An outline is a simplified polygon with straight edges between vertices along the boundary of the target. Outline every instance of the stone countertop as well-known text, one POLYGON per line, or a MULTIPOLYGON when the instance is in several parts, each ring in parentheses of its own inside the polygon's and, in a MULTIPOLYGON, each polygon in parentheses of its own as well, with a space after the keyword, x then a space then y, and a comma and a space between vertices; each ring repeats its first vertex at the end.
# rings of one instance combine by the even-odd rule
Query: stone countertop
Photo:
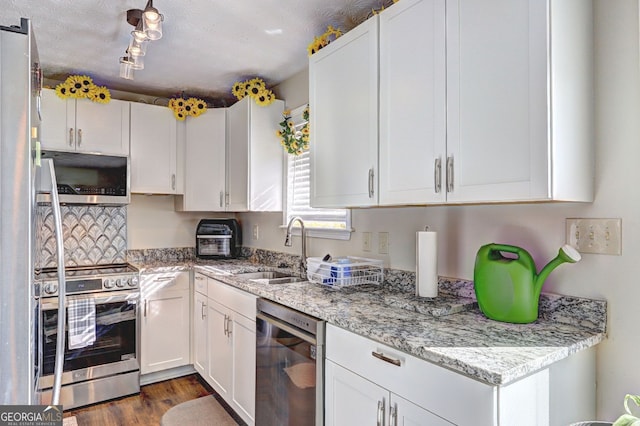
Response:
POLYGON ((391 291, 383 286, 357 286, 340 290, 335 290, 309 282, 270 285, 235 277, 235 273, 278 269, 241 260, 178 262, 174 265, 138 265, 142 273, 192 267, 197 271, 227 284, 322 319, 332 324, 481 381, 494 385, 507 384, 603 341, 606 335, 602 330, 578 325, 590 321, 561 321, 557 315, 541 315, 537 321, 529 324, 513 324, 494 321, 485 317, 471 298, 444 296, 431 300, 391 291))

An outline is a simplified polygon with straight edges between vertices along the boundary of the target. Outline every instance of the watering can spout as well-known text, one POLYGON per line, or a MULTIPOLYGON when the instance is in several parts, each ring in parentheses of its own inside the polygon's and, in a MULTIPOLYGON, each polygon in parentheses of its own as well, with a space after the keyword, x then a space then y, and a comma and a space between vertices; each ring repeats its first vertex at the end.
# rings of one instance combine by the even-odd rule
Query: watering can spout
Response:
POLYGON ((545 281, 548 276, 555 268, 564 263, 575 263, 581 260, 581 254, 574 248, 567 244, 560 248, 557 256, 546 265, 545 265, 536 278, 535 285, 535 292, 538 297, 545 281))

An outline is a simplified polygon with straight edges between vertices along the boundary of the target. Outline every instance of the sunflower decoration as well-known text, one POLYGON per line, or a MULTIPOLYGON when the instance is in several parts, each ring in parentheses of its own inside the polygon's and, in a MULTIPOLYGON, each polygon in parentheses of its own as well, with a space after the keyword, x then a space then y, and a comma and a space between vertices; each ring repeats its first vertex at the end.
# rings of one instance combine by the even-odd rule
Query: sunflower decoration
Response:
POLYGON ((95 85, 91 77, 84 75, 71 75, 66 78, 66 80, 55 87, 56 94, 63 99, 72 98, 86 98, 92 101, 100 103, 107 103, 111 100, 111 95, 107 87, 95 85))
POLYGON ((283 120, 279 124, 281 129, 276 132, 278 137, 281 139, 281 144, 288 153, 296 156, 301 154, 309 148, 309 136, 310 132, 309 127, 309 108, 308 106, 304 109, 303 114, 304 124, 300 130, 296 130, 294 124, 291 120, 291 111, 286 109, 283 113, 283 120))
POLYGON ((204 100, 192 97, 185 100, 184 98, 173 98, 169 100, 168 107, 173 110, 175 118, 180 121, 185 120, 189 116, 197 117, 207 111, 207 104, 204 100))
POLYGON ((307 48, 308 56, 311 56, 330 43, 332 36, 334 41, 342 35, 342 31, 333 27, 334 26, 329 25, 326 31, 321 35, 314 38, 313 42, 309 44, 307 48))
POLYGON ((262 106, 270 105, 275 99, 275 95, 271 90, 267 89, 265 82, 259 78, 254 78, 239 82, 234 83, 232 87, 232 94, 239 100, 240 100, 247 96, 253 98, 257 105, 262 106))

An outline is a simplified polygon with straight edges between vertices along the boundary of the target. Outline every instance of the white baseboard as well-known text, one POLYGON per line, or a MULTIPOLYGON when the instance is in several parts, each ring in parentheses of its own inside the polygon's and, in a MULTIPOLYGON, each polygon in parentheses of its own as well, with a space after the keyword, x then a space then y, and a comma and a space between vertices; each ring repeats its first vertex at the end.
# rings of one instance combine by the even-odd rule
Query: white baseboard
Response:
POLYGON ((177 367, 170 369, 152 373, 146 374, 140 376, 140 385, 142 386, 171 379, 191 374, 196 373, 196 371, 193 367, 193 365, 187 365, 185 366, 177 367))

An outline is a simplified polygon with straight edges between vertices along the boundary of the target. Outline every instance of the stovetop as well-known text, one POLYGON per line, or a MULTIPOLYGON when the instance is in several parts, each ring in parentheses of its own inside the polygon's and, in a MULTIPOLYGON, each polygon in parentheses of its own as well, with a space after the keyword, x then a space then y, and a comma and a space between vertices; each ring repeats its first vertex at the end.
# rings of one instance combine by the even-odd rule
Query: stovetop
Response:
MULTIPOLYGON (((138 290, 139 284, 139 273, 138 269, 129 264, 113 264, 109 265, 103 265, 76 267, 65 267, 66 295, 77 294, 129 290, 138 290)), ((46 297, 56 297, 58 294, 58 277, 57 270, 53 269, 44 269, 35 273, 35 292, 37 296, 46 297)))

